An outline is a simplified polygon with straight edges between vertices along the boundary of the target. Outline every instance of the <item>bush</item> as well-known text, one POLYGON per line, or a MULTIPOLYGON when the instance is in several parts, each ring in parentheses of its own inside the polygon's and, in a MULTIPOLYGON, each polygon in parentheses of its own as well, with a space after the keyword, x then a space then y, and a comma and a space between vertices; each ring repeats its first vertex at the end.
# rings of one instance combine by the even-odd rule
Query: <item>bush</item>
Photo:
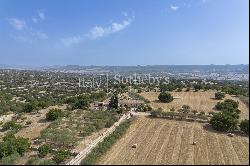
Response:
POLYGON ((14 153, 6 157, 3 157, 0 161, 0 165, 15 165, 15 161, 19 159, 20 157, 21 156, 17 153, 14 153))
POLYGON ((46 115, 46 119, 49 120, 53 121, 54 120, 58 119, 59 117, 63 117, 63 113, 61 109, 51 109, 46 115))
POLYGON ((74 109, 86 109, 88 106, 89 105, 87 100, 85 99, 79 99, 77 100, 76 100, 72 107, 74 109))
POLYGON ((48 153, 52 152, 52 147, 49 145, 45 144, 41 146, 38 148, 39 155, 42 157, 46 156, 48 153))
POLYGON ((13 121, 9 121, 7 122, 2 126, 3 130, 10 130, 17 131, 23 127, 19 124, 17 124, 13 121))
POLYGON ((165 92, 161 92, 158 97, 159 101, 161 102, 168 103, 172 101, 173 101, 173 96, 170 95, 172 94, 165 92))
POLYGON ((241 131, 242 131, 247 134, 249 134, 249 120, 245 119, 246 120, 242 120, 240 124, 240 127, 241 131))
POLYGON ((26 165, 39 165, 40 159, 38 156, 33 156, 35 157, 30 157, 28 161, 27 160, 26 165))
POLYGON ((225 94, 221 92, 216 92, 215 94, 215 98, 216 100, 220 100, 224 98, 225 96, 225 94))
POLYGON ((223 113, 218 113, 214 114, 210 121, 210 123, 214 129, 220 131, 224 131, 233 130, 237 128, 238 120, 238 119, 234 117, 230 114, 222 112, 223 113))
POLYGON ((29 140, 21 137, 17 137, 17 139, 14 134, 10 133, 12 134, 8 134, 4 137, 3 138, 3 142, 0 142, 0 158, 6 157, 11 155, 15 153, 20 153, 18 154, 23 155, 24 152, 28 150, 31 144, 27 141, 29 140))
POLYGON ((32 103, 28 103, 24 105, 22 111, 27 113, 31 112, 35 109, 35 105, 32 103))
POLYGON ((66 158, 70 157, 71 153, 70 151, 66 150, 58 150, 53 157, 53 161, 54 161, 58 164, 62 163, 66 158))

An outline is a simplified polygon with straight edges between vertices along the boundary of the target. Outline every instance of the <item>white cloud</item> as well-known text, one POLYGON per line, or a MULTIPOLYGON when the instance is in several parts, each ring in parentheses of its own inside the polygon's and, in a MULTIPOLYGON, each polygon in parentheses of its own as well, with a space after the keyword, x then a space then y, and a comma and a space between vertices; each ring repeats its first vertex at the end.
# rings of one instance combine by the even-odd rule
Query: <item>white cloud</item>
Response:
POLYGON ((46 18, 44 12, 40 11, 38 11, 38 16, 39 16, 41 20, 45 20, 46 18))
POLYGON ((91 29, 89 34, 86 35, 88 36, 92 39, 95 39, 103 36, 111 32, 108 32, 111 30, 107 29, 106 29, 102 27, 96 26, 91 29))
POLYGON ((38 21, 38 19, 34 17, 32 17, 32 21, 35 23, 39 22, 38 21))
POLYGON ((77 44, 81 42, 84 38, 80 36, 74 36, 72 37, 61 39, 61 41, 64 45, 69 46, 73 44, 77 44))
POLYGON ((134 17, 133 15, 133 17, 122 21, 123 22, 117 23, 119 22, 114 22, 109 26, 105 27, 99 26, 94 26, 94 27, 90 29, 88 33, 83 35, 78 35, 61 39, 61 43, 62 43, 67 46, 69 46, 73 44, 77 44, 81 42, 86 39, 89 39, 94 40, 102 37, 107 36, 112 34, 123 30, 129 26, 131 24, 134 17))
POLYGON ((90 38, 91 39, 96 39, 101 37, 110 35, 110 34, 118 32, 124 29, 129 25, 131 24, 132 20, 133 19, 127 19, 129 20, 125 20, 121 23, 113 22, 111 26, 105 27, 97 26, 93 27, 90 31, 86 36, 90 38))
POLYGON ((9 20, 8 18, 9 23, 16 29, 18 30, 22 30, 28 27, 27 26, 27 25, 25 21, 23 20, 22 20, 15 18, 10 18, 9 20))
POLYGON ((179 6, 174 6, 172 5, 171 4, 170 9, 175 11, 179 9, 179 6))

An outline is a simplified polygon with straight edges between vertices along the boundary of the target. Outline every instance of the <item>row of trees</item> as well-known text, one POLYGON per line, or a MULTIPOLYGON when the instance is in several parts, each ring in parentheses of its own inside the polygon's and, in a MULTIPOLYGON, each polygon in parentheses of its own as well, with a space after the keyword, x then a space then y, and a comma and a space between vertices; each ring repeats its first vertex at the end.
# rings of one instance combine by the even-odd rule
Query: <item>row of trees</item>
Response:
POLYGON ((198 113, 198 111, 189 109, 191 107, 187 105, 183 105, 181 109, 180 109, 176 112, 174 108, 171 109, 170 112, 166 112, 161 109, 153 110, 151 112, 151 116, 156 118, 162 118, 177 119, 184 120, 182 119, 191 120, 198 120, 207 121, 208 119, 208 118, 203 111, 198 113))

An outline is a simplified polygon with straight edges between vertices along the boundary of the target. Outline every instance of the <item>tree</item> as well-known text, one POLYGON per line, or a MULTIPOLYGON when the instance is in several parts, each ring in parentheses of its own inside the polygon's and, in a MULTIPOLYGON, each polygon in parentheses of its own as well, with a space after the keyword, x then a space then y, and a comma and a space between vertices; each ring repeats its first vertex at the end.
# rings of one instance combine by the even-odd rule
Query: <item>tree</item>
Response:
POLYGON ((239 120, 235 118, 230 114, 222 112, 218 113, 214 114, 215 115, 211 118, 210 123, 215 130, 221 131, 225 131, 232 130, 236 128, 237 128, 238 121, 239 120))
POLYGON ((52 109, 47 113, 46 114, 46 119, 52 121, 58 119, 58 118, 63 116, 63 113, 61 109, 52 109))
POLYGON ((242 131, 247 134, 249 134, 249 120, 245 119, 246 120, 242 120, 240 124, 240 127, 241 131, 242 131))
POLYGON ((173 101, 173 96, 169 93, 165 92, 161 92, 158 97, 158 98, 160 102, 168 103, 172 101, 173 101))
POLYGON ((118 109, 118 96, 117 95, 113 95, 110 100, 109 104, 109 108, 112 109, 118 109))
POLYGON ((225 96, 225 94, 221 92, 216 92, 215 94, 215 98, 216 100, 220 100, 224 98, 225 96))

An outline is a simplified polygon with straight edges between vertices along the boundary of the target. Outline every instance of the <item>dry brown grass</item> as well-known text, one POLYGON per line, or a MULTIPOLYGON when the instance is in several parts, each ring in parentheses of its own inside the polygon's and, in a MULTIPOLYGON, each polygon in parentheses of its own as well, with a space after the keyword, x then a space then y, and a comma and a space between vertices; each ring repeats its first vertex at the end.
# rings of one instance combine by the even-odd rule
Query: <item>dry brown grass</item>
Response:
POLYGON ((138 164, 179 164, 177 165, 186 164, 193 164, 197 165, 212 164, 249 164, 248 160, 249 158, 249 138, 241 136, 228 137, 226 134, 218 133, 206 130, 203 128, 204 124, 191 122, 177 121, 162 119, 152 119, 144 117, 140 117, 132 124, 124 136, 103 156, 100 159, 96 164, 122 164, 126 165, 131 164, 133 165, 138 164), (192 145, 192 141, 197 141, 197 145, 192 145), (132 148, 132 144, 137 144, 137 148, 132 148))
MULTIPOLYGON (((158 102, 158 98, 159 92, 144 92, 139 95, 141 95, 147 99, 151 101, 151 105, 154 109, 161 108, 165 111, 169 111, 171 108, 175 108, 176 110, 180 109, 183 105, 188 105, 193 109, 199 111, 197 112, 203 111, 208 113, 209 112, 214 111, 213 108, 216 104, 218 101, 222 102, 219 100, 215 100, 213 99, 214 97, 215 91, 209 90, 211 91, 202 92, 204 91, 195 92, 191 91, 187 92, 171 92, 171 94, 175 97, 180 97, 169 103, 162 103, 158 102)), ((241 111, 241 118, 244 119, 249 119, 249 110, 247 106, 237 97, 231 97, 230 95, 226 95, 225 99, 231 99, 235 100, 239 102, 239 108, 241 111)))

